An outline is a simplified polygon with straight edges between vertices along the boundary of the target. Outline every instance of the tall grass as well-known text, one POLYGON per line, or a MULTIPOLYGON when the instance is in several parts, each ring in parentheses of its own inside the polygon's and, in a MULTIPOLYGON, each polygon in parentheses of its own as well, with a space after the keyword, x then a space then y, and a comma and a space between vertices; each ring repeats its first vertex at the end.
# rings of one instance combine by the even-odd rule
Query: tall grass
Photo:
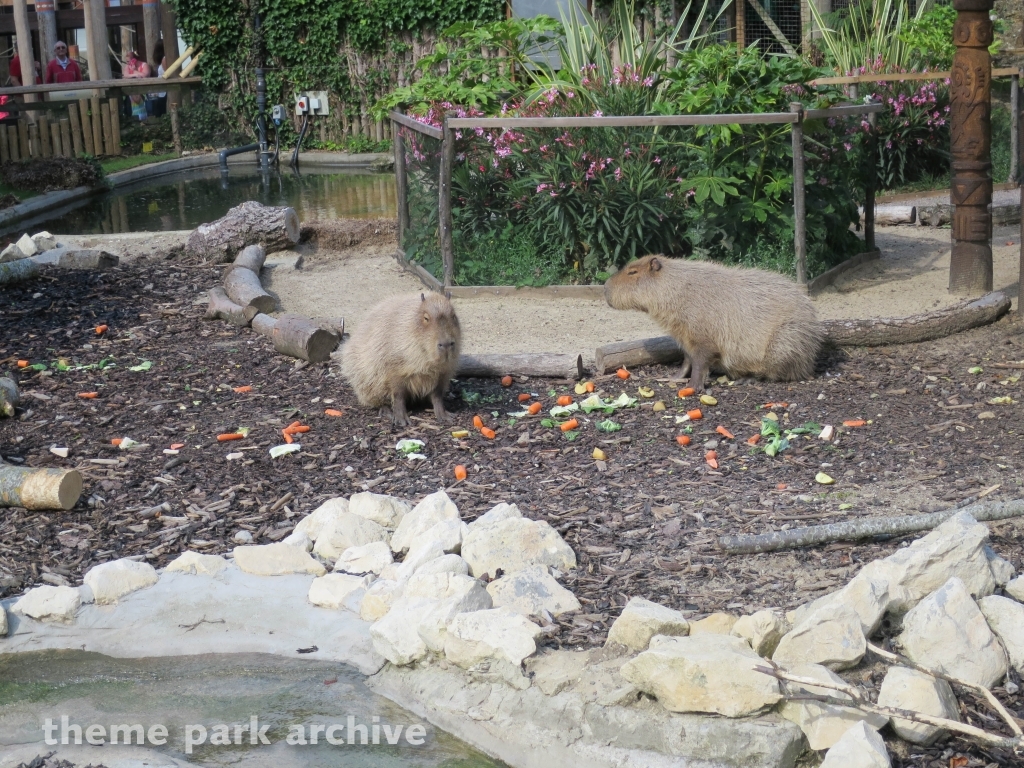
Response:
POLYGON ((813 1, 808 4, 813 20, 822 37, 818 41, 829 65, 842 75, 883 67, 892 71, 911 69, 915 56, 914 48, 905 41, 902 34, 911 21, 918 21, 931 5, 930 0, 922 0, 914 14, 910 12, 909 0, 863 0, 852 4, 844 11, 824 16, 813 1))

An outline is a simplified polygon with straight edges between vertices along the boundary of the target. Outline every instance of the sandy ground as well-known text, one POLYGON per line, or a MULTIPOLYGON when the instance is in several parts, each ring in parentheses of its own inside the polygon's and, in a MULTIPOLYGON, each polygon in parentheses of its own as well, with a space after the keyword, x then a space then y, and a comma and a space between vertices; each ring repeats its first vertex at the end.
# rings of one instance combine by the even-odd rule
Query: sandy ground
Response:
MULTIPOLYGON (((598 345, 662 333, 644 313, 615 311, 601 300, 513 297, 458 298, 456 302, 467 353, 578 352, 589 358, 598 345)), ((909 226, 879 228, 876 238, 883 255, 879 261, 867 264, 843 276, 838 283, 813 299, 820 316, 825 319, 904 316, 955 303, 960 299, 947 293, 950 252, 950 229, 909 226)), ((371 305, 391 294, 423 290, 419 280, 401 269, 394 258, 394 246, 372 245, 330 253, 305 253, 299 270, 286 261, 270 269, 264 281, 267 290, 278 296, 283 310, 314 316, 345 317, 348 328, 354 328, 371 305)), ((995 286, 1013 296, 1016 308, 1019 228, 998 227, 994 235, 995 286)))

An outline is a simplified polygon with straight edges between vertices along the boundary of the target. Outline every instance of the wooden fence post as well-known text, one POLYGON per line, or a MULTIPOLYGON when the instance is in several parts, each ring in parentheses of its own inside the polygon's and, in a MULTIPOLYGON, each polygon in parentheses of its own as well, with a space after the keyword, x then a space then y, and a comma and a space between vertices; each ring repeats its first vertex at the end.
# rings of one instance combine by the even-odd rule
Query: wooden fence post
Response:
POLYGON ((110 107, 109 102, 103 101, 100 105, 101 123, 102 121, 102 133, 104 150, 104 154, 109 155, 113 155, 113 136, 111 124, 110 107))
POLYGON ((96 157, 106 154, 104 146, 101 113, 101 101, 98 94, 91 97, 90 104, 93 139, 96 157))
POLYGON ((1021 168, 1020 157, 1020 113, 1021 109, 1020 90, 1021 71, 1011 76, 1011 156, 1008 183, 1020 183, 1022 177, 1019 172, 1021 168))
POLYGON ((451 195, 451 182, 454 163, 455 149, 455 131, 448 126, 449 115, 445 114, 442 126, 442 150, 439 185, 439 214, 440 244, 443 263, 443 282, 445 289, 450 288, 453 282, 454 270, 451 195))
MULTIPOLYGON (((171 116, 172 138, 175 153, 180 157, 182 154, 182 146, 178 108, 179 103, 169 102, 168 108, 171 116)), ((176 91, 180 89, 171 89, 176 91)))
POLYGON ((397 122, 391 121, 392 129, 396 184, 398 231, 398 237, 399 247, 403 246, 404 236, 409 226, 409 213, 407 193, 407 170, 405 160, 405 150, 401 127, 397 122))
POLYGON ((59 123, 60 134, 62 149, 62 156, 71 158, 76 157, 77 153, 73 147, 71 133, 70 118, 60 118, 59 123))
POLYGON ((113 145, 110 154, 115 155, 120 155, 120 114, 121 98, 118 96, 110 98, 110 112, 111 132, 113 145))
POLYGON ((68 107, 70 131, 73 148, 73 157, 78 157, 89 150, 84 150, 83 129, 84 125, 80 116, 80 108, 79 103, 71 102, 68 107))
POLYGON ((797 283, 805 286, 807 282, 806 265, 806 218, 803 137, 803 104, 794 101, 790 106, 790 111, 796 115, 796 120, 792 123, 791 128, 793 162, 794 236, 796 277, 797 283))
POLYGON ((46 158, 53 156, 55 154, 51 146, 51 136, 49 118, 45 113, 36 118, 39 129, 40 141, 40 156, 46 158))

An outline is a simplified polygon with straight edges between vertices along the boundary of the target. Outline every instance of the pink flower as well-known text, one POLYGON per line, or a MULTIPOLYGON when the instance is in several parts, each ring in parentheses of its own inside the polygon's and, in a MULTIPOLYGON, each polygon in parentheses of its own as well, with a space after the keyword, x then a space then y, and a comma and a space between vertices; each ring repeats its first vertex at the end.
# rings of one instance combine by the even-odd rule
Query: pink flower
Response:
POLYGON ((601 110, 597 110, 593 113, 592 117, 601 117, 604 115, 603 114, 601 110))

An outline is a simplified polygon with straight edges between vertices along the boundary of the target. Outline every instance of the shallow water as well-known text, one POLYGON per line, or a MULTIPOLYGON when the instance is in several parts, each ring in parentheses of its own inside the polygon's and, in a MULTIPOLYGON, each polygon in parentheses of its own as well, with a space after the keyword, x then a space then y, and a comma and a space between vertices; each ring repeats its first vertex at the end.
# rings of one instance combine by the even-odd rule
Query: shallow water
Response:
MULTIPOLYGON (((69 725, 103 725, 108 743, 98 749, 97 758, 114 759, 119 747, 109 744, 111 725, 143 725, 146 747, 208 767, 236 765, 282 768, 497 768, 503 766, 366 688, 359 674, 342 664, 256 654, 218 655, 141 659, 115 659, 98 654, 73 651, 49 651, 36 653, 0 656, 0 760, 6 748, 39 742, 41 755, 50 750, 43 743, 43 726, 48 717, 56 724, 52 736, 60 741, 62 717, 67 716, 69 725), (355 725, 366 725, 366 746, 360 728, 353 729, 353 744, 349 746, 347 728, 332 731, 337 745, 326 744, 324 728, 317 733, 317 744, 287 744, 288 735, 301 725, 308 743, 312 724, 347 726, 351 716, 355 725), (248 730, 240 732, 239 744, 211 744, 218 725, 227 725, 228 741, 235 742, 235 724, 247 726, 252 716, 258 717, 258 729, 270 725, 264 735, 271 744, 250 745, 248 730), (425 730, 422 746, 408 743, 406 729, 419 723, 425 730), (186 733, 199 740, 201 724, 207 731, 206 743, 193 745, 191 754, 186 754, 186 733), (158 724, 167 728, 167 745, 155 746, 147 739, 150 733, 159 739, 158 724), (396 727, 402 726, 397 745, 387 744, 387 725, 393 738, 396 727), (374 725, 379 726, 378 744, 374 744, 374 725)), ((74 743, 74 730, 68 730, 70 743, 74 743)))
POLYGON ((288 169, 261 174, 257 169, 232 167, 225 177, 218 168, 201 169, 138 182, 90 199, 71 210, 41 221, 34 227, 58 234, 104 234, 130 232, 188 230, 221 217, 232 207, 246 200, 255 200, 266 205, 294 207, 301 221, 344 217, 351 218, 396 217, 395 176, 355 170, 323 172, 305 171, 297 174, 288 169))

